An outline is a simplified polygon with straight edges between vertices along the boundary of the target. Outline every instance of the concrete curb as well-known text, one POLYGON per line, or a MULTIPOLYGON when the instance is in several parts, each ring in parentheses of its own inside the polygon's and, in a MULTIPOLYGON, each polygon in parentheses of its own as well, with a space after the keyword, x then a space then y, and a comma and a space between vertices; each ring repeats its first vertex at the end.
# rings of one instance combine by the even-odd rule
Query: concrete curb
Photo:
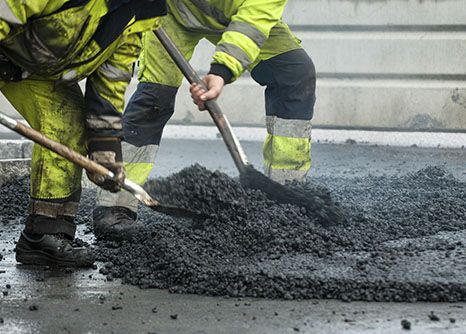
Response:
POLYGON ((30 140, 26 140, 0 139, 0 159, 4 160, 5 159, 27 159, 31 157, 33 144, 30 140))
MULTIPOLYGON (((380 131, 346 130, 316 129, 312 130, 313 143, 346 144, 371 145, 392 146, 407 147, 411 146, 426 147, 451 148, 464 148, 466 144, 466 133, 424 132, 402 132, 380 131)), ((215 127, 211 126, 183 125, 166 125, 164 132, 163 139, 216 140, 221 140, 220 135, 215 127)), ((31 141, 22 139, 0 139, 0 159, 30 159, 33 145, 31 141)), ((235 127, 235 132, 240 141, 263 141, 266 134, 265 128, 251 127, 235 127)))
MULTIPOLYGON (((312 142, 317 143, 348 144, 381 145, 388 146, 408 147, 412 146, 425 147, 454 148, 463 148, 466 144, 466 133, 423 132, 403 132, 381 131, 351 130, 312 129, 312 142)), ((164 138, 171 139, 210 140, 220 139, 220 135, 215 127, 211 126, 196 126, 168 125, 164 131, 164 138)), ((240 141, 263 141, 266 135, 266 128, 258 127, 234 127, 234 130, 240 141)))
MULTIPOLYGON (((417 132, 363 131, 365 130, 342 130, 320 129, 313 129, 312 136, 313 143, 350 144, 408 147, 412 146, 423 147, 454 148, 464 148, 466 144, 466 133, 417 132)), ((167 125, 164 131, 164 139, 205 140, 220 140, 221 138, 216 128, 212 126, 176 125, 167 125)), ((15 139, 0 139, 0 159, 30 159, 33 145, 29 140, 15 139)), ((234 130, 240 141, 263 141, 266 134, 265 128, 253 127, 235 127, 234 130)), ((4 131, 1 135, 7 134, 4 131)))

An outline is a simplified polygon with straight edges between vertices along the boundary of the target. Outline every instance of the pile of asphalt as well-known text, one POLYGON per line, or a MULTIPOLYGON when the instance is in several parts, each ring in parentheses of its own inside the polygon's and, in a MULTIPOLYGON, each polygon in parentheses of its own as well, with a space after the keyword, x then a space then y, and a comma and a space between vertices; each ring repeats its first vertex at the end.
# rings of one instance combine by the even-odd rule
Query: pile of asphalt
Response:
POLYGON ((171 292, 217 295, 297 299, 302 298, 336 298, 345 300, 410 301, 451 301, 466 300, 466 283, 464 276, 466 265, 466 184, 456 179, 442 168, 429 167, 414 173, 398 177, 326 178, 320 177, 301 186, 293 185, 296 190, 332 195, 341 205, 347 220, 345 224, 324 228, 301 208, 290 205, 277 204, 258 191, 245 190, 234 180, 219 172, 212 172, 196 165, 171 176, 146 185, 147 189, 160 200, 213 215, 214 218, 203 221, 176 219, 142 210, 139 218, 147 225, 133 243, 98 242, 99 257, 104 263, 101 272, 112 277, 120 277, 125 283, 137 285, 143 288, 168 288, 171 292), (329 189, 319 186, 324 183, 329 189))
MULTIPOLYGON (((346 223, 325 228, 302 208, 275 203, 258 191, 243 189, 237 181, 219 172, 213 172, 196 165, 165 178, 150 182, 146 188, 160 200, 212 215, 210 219, 199 221, 169 217, 141 207, 139 218, 146 225, 133 242, 120 243, 100 241, 95 245, 99 259, 103 262, 100 271, 110 279, 121 278, 124 283, 137 285, 143 288, 166 288, 173 292, 198 294, 296 299, 309 298, 336 298, 346 300, 389 301, 466 301, 466 295, 466 184, 439 167, 430 167, 403 176, 318 177, 302 185, 292 185, 293 189, 331 197, 339 203, 346 218, 346 223)), ((28 190, 27 177, 15 176, 0 185, 0 215, 2 227, 27 209, 27 196, 17 196, 28 190)), ((90 222, 95 192, 85 189, 77 222, 90 222)))

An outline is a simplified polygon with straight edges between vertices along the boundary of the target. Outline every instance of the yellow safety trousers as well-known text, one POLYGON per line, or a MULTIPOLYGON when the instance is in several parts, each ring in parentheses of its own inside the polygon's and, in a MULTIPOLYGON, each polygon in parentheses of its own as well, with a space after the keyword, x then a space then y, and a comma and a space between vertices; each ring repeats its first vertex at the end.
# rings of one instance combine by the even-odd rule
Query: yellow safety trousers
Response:
MULTIPOLYGON (((70 85, 62 85, 54 87, 54 81, 24 80, 19 82, 0 82, 0 90, 17 111, 23 116, 32 128, 39 131, 51 139, 64 144, 82 154, 86 154, 85 139, 84 100, 83 95, 77 83, 70 85)), ((61 157, 49 150, 35 144, 32 153, 31 186, 30 193, 33 198, 42 199, 56 199, 68 197, 80 188, 82 172, 81 168, 61 157)))

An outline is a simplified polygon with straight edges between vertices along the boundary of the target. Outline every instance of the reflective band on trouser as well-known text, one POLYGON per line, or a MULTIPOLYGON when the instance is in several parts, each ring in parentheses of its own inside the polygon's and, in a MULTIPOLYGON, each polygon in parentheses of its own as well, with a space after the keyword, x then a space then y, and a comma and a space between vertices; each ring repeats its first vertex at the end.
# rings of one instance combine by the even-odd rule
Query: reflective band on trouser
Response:
POLYGON ((255 27, 247 23, 239 21, 232 21, 227 28, 226 31, 233 31, 241 33, 245 35, 255 42, 260 49, 263 45, 267 39, 267 37, 259 30, 255 27))
POLYGON ((98 71, 104 76, 110 80, 115 81, 130 81, 132 76, 132 73, 122 70, 114 66, 108 62, 105 62, 104 64, 99 67, 98 71))
MULTIPOLYGON (((122 142, 122 148, 125 167, 125 173, 127 178, 138 184, 143 185, 149 176, 154 164, 155 157, 158 149, 158 145, 149 145, 138 147, 132 145, 126 142, 122 142)), ((98 188, 96 200, 98 206, 104 206, 108 207, 113 206, 123 206, 137 213, 138 201, 133 195, 128 192, 123 190, 117 193, 112 193, 98 188)))
POLYGON ((86 124, 88 129, 99 130, 97 129, 102 129, 106 130, 107 129, 122 130, 122 122, 121 117, 117 116, 109 116, 95 115, 89 114, 86 118, 86 124))
POLYGON ((72 202, 58 203, 47 201, 43 201, 34 199, 30 199, 28 210, 28 214, 32 214, 46 216, 52 218, 56 218, 62 216, 75 217, 79 206, 79 202, 72 202))
POLYGON ((233 44, 227 43, 221 43, 216 46, 216 52, 223 52, 235 58, 240 63, 243 68, 247 68, 251 63, 251 61, 246 53, 239 47, 233 44))
POLYGON ((267 136, 263 147, 264 165, 265 173, 274 180, 281 183, 290 180, 303 180, 307 174, 311 166, 310 151, 310 138, 293 138, 278 136, 267 134, 267 136))
POLYGON ((288 119, 283 119, 279 117, 275 116, 266 116, 266 123, 267 131, 269 134, 281 136, 285 137, 300 138, 310 138, 312 125, 310 120, 288 119))
POLYGON ((311 131, 311 122, 308 120, 292 120, 282 119, 276 116, 267 116, 266 119, 268 133, 263 147, 264 163, 265 173, 274 180, 281 183, 290 180, 302 180, 306 177, 311 165, 311 157, 310 153, 311 147, 310 137, 311 131))
POLYGON ((1 19, 10 23, 15 24, 20 24, 22 23, 17 17, 12 10, 7 0, 0 0, 0 19, 1 19))

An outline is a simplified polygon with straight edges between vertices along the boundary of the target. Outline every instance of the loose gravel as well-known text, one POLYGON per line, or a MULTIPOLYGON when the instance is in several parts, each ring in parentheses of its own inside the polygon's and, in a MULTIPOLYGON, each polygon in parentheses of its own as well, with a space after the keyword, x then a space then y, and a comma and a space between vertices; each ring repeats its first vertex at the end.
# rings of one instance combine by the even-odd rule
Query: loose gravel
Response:
MULTIPOLYGON (((146 185, 147 189, 160 200, 213 215, 205 221, 172 218, 141 208, 139 217, 146 225, 133 242, 100 241, 95 245, 99 259, 104 263, 99 270, 104 274, 144 288, 167 288, 172 292, 214 295, 241 296, 294 299, 311 298, 335 298, 344 300, 391 301, 466 301, 466 183, 456 179, 442 167, 429 167, 403 176, 317 177, 302 185, 289 185, 295 190, 331 197, 340 207, 346 218, 346 222, 326 228, 317 223, 317 219, 300 207, 275 203, 258 191, 243 189, 237 181, 219 172, 212 172, 196 164, 167 178, 153 181, 146 185)), ((17 196, 19 189, 28 189, 24 177, 18 176, 3 183, 0 188, 0 208, 2 225, 15 218, 28 205, 17 196)), ((90 222, 94 192, 85 190, 78 222, 90 222)))

